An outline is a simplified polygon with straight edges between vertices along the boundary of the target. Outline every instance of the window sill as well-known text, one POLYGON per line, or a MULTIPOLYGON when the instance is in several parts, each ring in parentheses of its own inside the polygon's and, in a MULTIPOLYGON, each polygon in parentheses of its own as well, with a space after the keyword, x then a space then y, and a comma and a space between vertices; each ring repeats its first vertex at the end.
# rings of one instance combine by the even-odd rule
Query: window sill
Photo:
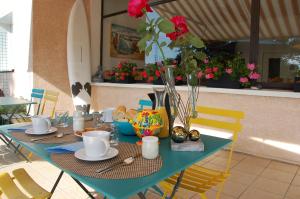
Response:
MULTIPOLYGON (((213 88, 201 86, 200 88, 200 92, 215 93, 227 94, 246 95, 254 96, 271 97, 295 98, 300 98, 300 93, 295 92, 287 90, 273 90, 263 89, 259 90, 247 89, 233 89, 213 88)), ((134 83, 136 84, 123 84, 117 83, 95 82, 91 84, 93 85, 91 86, 108 87, 128 88, 143 89, 150 89, 159 87, 163 87, 163 85, 142 84, 134 83)), ((185 86, 176 86, 177 91, 187 91, 189 87, 185 86)))

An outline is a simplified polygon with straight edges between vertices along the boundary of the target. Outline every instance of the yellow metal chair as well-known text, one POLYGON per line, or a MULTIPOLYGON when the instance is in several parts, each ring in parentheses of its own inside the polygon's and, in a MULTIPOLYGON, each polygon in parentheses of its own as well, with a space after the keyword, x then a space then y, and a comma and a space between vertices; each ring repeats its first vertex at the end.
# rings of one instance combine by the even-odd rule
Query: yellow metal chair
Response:
MULTIPOLYGON (((219 185, 219 189, 215 198, 219 199, 221 193, 223 189, 224 183, 230 174, 231 162, 234 144, 238 138, 238 133, 241 131, 242 127, 240 120, 244 118, 244 113, 239 111, 230 110, 200 106, 196 108, 199 117, 190 119, 191 124, 194 124, 207 127, 220 129, 228 131, 233 133, 231 146, 229 148, 229 153, 226 168, 222 171, 215 170, 196 165, 192 165, 192 166, 185 170, 182 180, 179 187, 185 189, 195 192, 199 193, 202 199, 207 199, 205 192, 209 190, 214 186, 219 185), (227 120, 219 120, 222 117, 227 120), (234 121, 228 121, 228 118, 232 120, 234 121), (205 118, 205 116, 210 116, 210 117, 205 118), (211 119, 212 117, 217 119, 211 119)), ((179 174, 173 176, 160 183, 161 187, 164 189, 164 193, 163 198, 165 198, 172 193, 173 188, 177 181, 179 174)))
MULTIPOLYGON (((40 115, 49 115, 52 119, 54 116, 55 110, 58 99, 59 93, 55 91, 47 90, 44 93, 42 104, 41 111, 40 115), (51 107, 50 108, 50 109, 47 108, 51 107), (48 114, 46 113, 49 112, 48 114)), ((32 159, 31 158, 33 154, 34 153, 30 152, 27 157, 28 159, 32 159)), ((23 148, 20 148, 20 150, 21 152, 23 148)))
POLYGON ((2 194, 6 196, 6 198, 11 199, 45 199, 50 198, 51 194, 51 193, 47 191, 37 184, 28 174, 22 167, 21 169, 17 169, 12 172, 14 177, 12 177, 7 173, 0 173, 0 196, 1 198, 2 194), (22 188, 22 190, 24 190, 28 193, 23 193, 20 189, 15 183, 14 181, 17 181, 18 183, 22 188))
POLYGON ((54 91, 46 90, 44 94, 42 105, 41 111, 41 115, 46 114, 45 112, 48 111, 47 108, 47 106, 52 106, 52 108, 50 108, 50 113, 49 115, 52 119, 54 116, 55 110, 59 94, 58 92, 54 91))

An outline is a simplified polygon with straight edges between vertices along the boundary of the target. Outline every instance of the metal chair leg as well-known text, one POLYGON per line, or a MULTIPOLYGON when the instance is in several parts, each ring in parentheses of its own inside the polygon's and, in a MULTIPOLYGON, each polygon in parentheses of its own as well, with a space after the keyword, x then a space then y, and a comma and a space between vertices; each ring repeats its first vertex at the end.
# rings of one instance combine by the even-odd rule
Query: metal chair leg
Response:
POLYGON ((216 196, 216 199, 220 199, 221 192, 222 192, 224 187, 224 183, 223 181, 220 185, 219 183, 219 189, 216 196))

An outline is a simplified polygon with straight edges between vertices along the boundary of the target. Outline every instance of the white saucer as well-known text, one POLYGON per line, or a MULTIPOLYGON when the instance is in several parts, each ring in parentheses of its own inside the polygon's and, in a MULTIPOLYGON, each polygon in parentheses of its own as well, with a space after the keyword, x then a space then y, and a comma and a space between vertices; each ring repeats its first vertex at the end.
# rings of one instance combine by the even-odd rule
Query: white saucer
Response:
POLYGON ((57 131, 57 128, 55 127, 51 127, 49 130, 42 133, 35 133, 33 130, 33 128, 30 128, 26 130, 25 131, 26 134, 35 135, 44 135, 53 133, 57 131))
POLYGON ((91 157, 86 155, 85 150, 86 149, 82 148, 76 151, 74 155, 75 155, 75 157, 81 160, 88 161, 100 161, 110 159, 118 155, 119 151, 115 148, 113 148, 111 147, 108 151, 108 153, 106 155, 97 157, 91 157))

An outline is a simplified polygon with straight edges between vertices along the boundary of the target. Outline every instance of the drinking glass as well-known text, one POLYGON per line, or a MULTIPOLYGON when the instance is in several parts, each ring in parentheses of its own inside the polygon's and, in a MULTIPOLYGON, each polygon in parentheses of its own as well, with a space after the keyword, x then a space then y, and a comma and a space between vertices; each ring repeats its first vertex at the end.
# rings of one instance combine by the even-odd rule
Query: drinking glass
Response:
POLYGON ((55 123, 57 127, 68 127, 68 123, 69 113, 68 111, 58 110, 56 111, 55 112, 55 123))
POLYGON ((119 140, 118 129, 117 124, 112 124, 114 123, 110 124, 111 133, 110 136, 110 145, 113 146, 117 146, 119 144, 119 140))
POLYGON ((93 115, 93 124, 94 128, 98 128, 102 126, 104 124, 103 115, 103 114, 98 112, 94 112, 93 115))

